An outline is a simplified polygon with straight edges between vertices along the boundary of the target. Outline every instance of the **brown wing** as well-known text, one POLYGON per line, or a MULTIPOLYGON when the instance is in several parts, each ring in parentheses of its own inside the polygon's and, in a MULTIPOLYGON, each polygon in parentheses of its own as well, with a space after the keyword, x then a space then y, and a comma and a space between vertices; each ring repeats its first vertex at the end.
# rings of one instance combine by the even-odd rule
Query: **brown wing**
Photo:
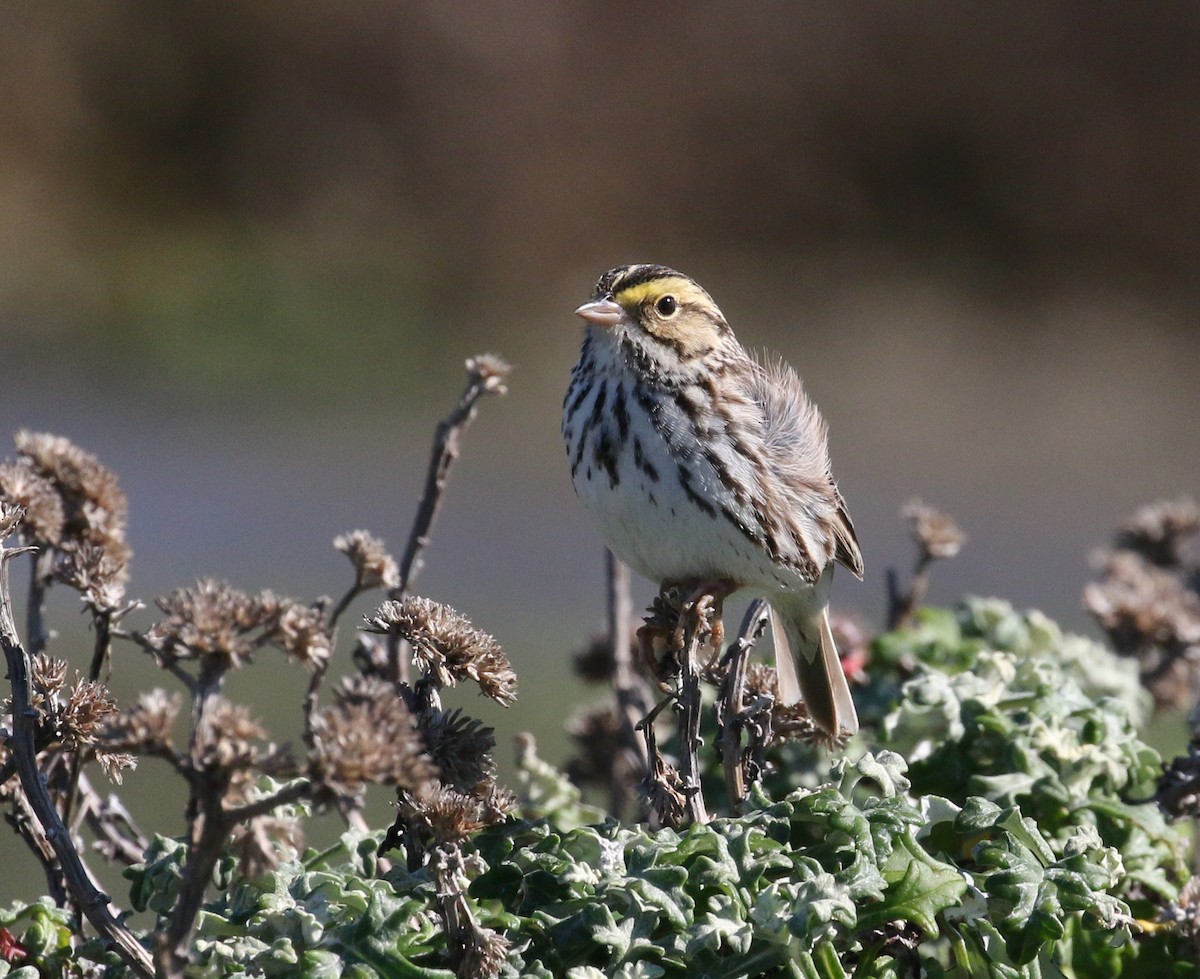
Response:
POLYGON ((844 499, 835 484, 834 490, 838 504, 834 526, 835 542, 835 559, 862 580, 864 573, 864 563, 859 543, 844 499))

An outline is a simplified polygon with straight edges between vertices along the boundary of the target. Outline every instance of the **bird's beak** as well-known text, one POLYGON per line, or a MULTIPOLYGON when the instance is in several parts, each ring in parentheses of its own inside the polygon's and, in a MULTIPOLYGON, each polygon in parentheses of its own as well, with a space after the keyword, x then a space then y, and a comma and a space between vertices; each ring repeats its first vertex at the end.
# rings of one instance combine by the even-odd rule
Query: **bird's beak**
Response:
POLYGON ((610 327, 619 324, 624 314, 622 308, 608 295, 583 304, 576 309, 575 313, 591 324, 610 327))

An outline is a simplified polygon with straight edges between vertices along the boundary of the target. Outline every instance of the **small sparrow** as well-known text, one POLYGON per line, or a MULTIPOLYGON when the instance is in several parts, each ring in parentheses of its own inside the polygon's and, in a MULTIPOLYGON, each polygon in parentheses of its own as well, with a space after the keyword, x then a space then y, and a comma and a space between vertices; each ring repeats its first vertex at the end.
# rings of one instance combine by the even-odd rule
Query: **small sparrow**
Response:
POLYGON ((563 430, 575 490, 593 515, 609 548, 634 570, 657 583, 725 583, 725 590, 767 599, 772 607, 780 699, 789 704, 802 698, 813 721, 831 740, 858 731, 857 716, 828 622, 827 603, 835 560, 861 579, 864 564, 854 529, 831 472, 825 422, 805 393, 797 373, 779 359, 756 360, 740 345, 712 297, 691 278, 664 266, 643 264, 618 267, 601 276, 590 299, 575 311, 588 325, 564 403, 563 430))

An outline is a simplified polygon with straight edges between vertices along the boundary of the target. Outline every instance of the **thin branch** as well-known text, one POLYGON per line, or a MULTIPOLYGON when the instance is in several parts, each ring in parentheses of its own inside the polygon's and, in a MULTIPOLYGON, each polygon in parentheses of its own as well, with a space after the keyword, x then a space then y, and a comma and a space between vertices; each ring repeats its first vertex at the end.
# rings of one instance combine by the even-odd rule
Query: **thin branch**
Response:
POLYGON ((189 794, 185 816, 189 829, 188 847, 178 895, 167 929, 160 937, 155 956, 160 972, 170 976, 181 976, 187 961, 188 946, 206 890, 227 838, 227 831, 222 818, 221 797, 226 786, 224 779, 210 777, 204 755, 215 739, 211 726, 211 710, 218 698, 225 669, 213 656, 201 659, 200 673, 193 687, 192 719, 187 761, 189 794))
MULTIPOLYGON (((399 583, 389 591, 388 597, 393 600, 400 600, 411 586, 422 566, 422 554, 429 543, 432 526, 438 514, 451 469, 459 455, 462 438, 475 417, 479 400, 486 395, 502 395, 506 393, 505 379, 510 369, 508 365, 498 358, 485 355, 466 359, 468 382, 454 409, 437 427, 421 499, 399 566, 400 574, 399 583)), ((399 637, 389 637, 389 661, 390 679, 397 681, 403 680, 399 637)))
POLYGON ((36 818, 57 858, 68 887, 77 903, 93 926, 110 942, 123 960, 137 975, 150 979, 154 974, 153 964, 147 952, 109 909, 110 899, 93 884, 80 856, 47 791, 37 764, 36 749, 36 732, 38 713, 30 702, 29 657, 20 642, 13 617, 8 580, 8 562, 25 549, 7 549, 0 541, 0 640, 7 662, 12 692, 13 731, 9 744, 15 758, 22 787, 36 818))
POLYGON ((116 796, 111 794, 104 800, 83 774, 80 781, 80 814, 97 838, 97 847, 109 860, 131 865, 141 862, 149 842, 133 822, 132 816, 116 796))
POLYGON ((722 759, 729 798, 733 812, 739 813, 747 795, 747 785, 750 780, 749 764, 750 760, 742 746, 742 735, 745 725, 744 695, 747 663, 751 651, 770 621, 770 608, 764 600, 754 600, 747 611, 735 639, 726 655, 725 671, 715 707, 719 730, 716 745, 722 759))
POLYGON ((407 592, 421 568, 421 554, 428 544, 430 532, 439 510, 450 471, 460 452, 461 438, 476 416, 478 400, 487 395, 502 395, 508 392, 504 382, 510 367, 498 358, 472 357, 466 361, 468 382, 454 409, 437 427, 421 500, 400 564, 400 582, 389 593, 389 599, 398 600, 407 592))
MULTIPOLYGON (((631 646, 632 628, 632 606, 629 569, 610 552, 605 551, 609 640, 613 665, 612 682, 620 726, 623 749, 629 760, 628 770, 640 777, 647 769, 647 759, 641 740, 637 735, 638 724, 648 707, 647 693, 634 668, 631 646)), ((627 783, 619 781, 617 769, 614 765, 611 790, 610 811, 617 814, 623 809, 627 783)))
POLYGON ((261 798, 224 812, 222 817, 229 830, 240 824, 266 814, 279 807, 294 802, 311 794, 313 787, 312 781, 307 778, 300 778, 261 798))
POLYGON ((122 628, 113 628, 111 633, 112 637, 130 641, 154 658, 156 665, 172 675, 181 683, 191 696, 195 697, 198 681, 175 660, 164 656, 148 642, 143 634, 135 631, 129 631, 122 628))
POLYGON ((908 624, 913 614, 923 601, 929 585, 929 569, 934 560, 927 554, 921 553, 916 561, 908 587, 902 591, 899 586, 896 569, 888 569, 886 577, 888 601, 887 625, 889 630, 898 629, 908 624))
POLYGON ((328 626, 331 631, 335 629, 338 621, 353 601, 361 594, 369 589, 355 582, 347 591, 334 607, 330 613, 328 620, 328 626))
POLYGON ((50 634, 44 618, 47 583, 51 580, 49 565, 53 560, 53 552, 48 548, 39 551, 32 548, 9 549, 8 553, 14 555, 21 552, 29 552, 31 556, 31 565, 26 614, 26 630, 29 646, 28 654, 30 659, 45 651, 50 641, 50 634))
POLYGON ((712 611, 713 599, 710 595, 703 595, 690 604, 690 608, 685 608, 682 625, 684 636, 680 655, 679 694, 674 708, 679 715, 678 730, 680 753, 680 774, 685 802, 685 824, 706 823, 709 818, 705 808, 701 782, 701 771, 698 754, 702 741, 700 733, 701 699, 699 654, 701 645, 711 632, 708 616, 712 611))

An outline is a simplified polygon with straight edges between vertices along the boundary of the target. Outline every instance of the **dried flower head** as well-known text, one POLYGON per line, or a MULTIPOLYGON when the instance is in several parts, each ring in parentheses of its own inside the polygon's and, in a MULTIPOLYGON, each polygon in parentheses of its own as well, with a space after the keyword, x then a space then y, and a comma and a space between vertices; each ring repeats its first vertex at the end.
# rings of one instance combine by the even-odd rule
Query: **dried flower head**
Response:
POLYGON ((202 749, 201 766, 209 770, 226 770, 249 767, 258 764, 261 758, 274 752, 274 745, 259 746, 268 738, 267 731, 251 714, 247 707, 229 702, 223 698, 217 698, 207 714, 207 727, 210 734, 202 749))
POLYGON ((123 784, 123 771, 137 768, 137 760, 134 755, 123 752, 112 752, 101 749, 96 751, 96 759, 105 775, 108 779, 118 785, 123 784))
POLYGON ((103 684, 85 679, 77 674, 75 682, 57 719, 61 739, 66 747, 74 749, 93 744, 101 734, 103 722, 118 712, 117 704, 103 684))
POLYGON ((302 662, 311 669, 321 669, 328 662, 332 649, 332 638, 323 604, 311 605, 282 599, 278 605, 278 617, 276 626, 270 639, 286 653, 302 662))
POLYGON ((356 586, 361 589, 379 588, 390 589, 398 586, 400 580, 399 569, 395 559, 387 552, 383 542, 364 530, 356 530, 336 537, 333 546, 348 557, 355 568, 356 586))
POLYGON ((1149 563, 1132 551, 1120 551, 1109 556, 1104 567, 1104 580, 1086 585, 1083 603, 1109 635, 1119 652, 1135 655, 1149 647, 1185 648, 1200 645, 1200 596, 1184 586, 1176 576, 1149 563))
POLYGON ((913 500, 902 509, 901 516, 907 521, 910 535, 920 550, 923 559, 928 560, 954 557, 958 553, 966 539, 965 535, 953 519, 937 509, 918 500, 913 500))
POLYGON ((1117 547, 1134 551, 1150 562, 1161 567, 1177 567, 1182 563, 1184 546, 1188 538, 1200 532, 1200 508, 1192 498, 1185 497, 1175 500, 1164 500, 1140 508, 1119 529, 1115 542, 1117 547))
POLYGON ((493 979, 498 975, 508 959, 511 944, 510 940, 495 930, 480 926, 473 927, 464 945, 462 958, 458 966, 457 975, 474 979, 493 979))
POLYGON ((584 681, 592 683, 610 683, 615 667, 612 642, 607 634, 602 633, 592 637, 586 647, 576 653, 573 657, 574 670, 584 681))
POLYGON ((495 746, 494 730, 456 708, 448 712, 432 709, 420 713, 417 718, 418 730, 429 758, 436 768, 443 783, 461 792, 473 794, 494 780, 496 764, 491 753, 495 746))
POLYGON ((749 663, 746 674, 746 687, 748 708, 755 698, 769 699, 769 727, 765 723, 765 718, 759 722, 763 740, 770 743, 797 740, 814 743, 820 740, 822 734, 809 716, 807 709, 802 701, 786 705, 779 699, 777 686, 778 678, 774 667, 761 663, 749 663))
POLYGON ((65 661, 38 654, 32 658, 30 665, 31 694, 30 704, 39 713, 41 726, 45 735, 60 743, 68 750, 76 750, 93 745, 101 736, 107 720, 118 712, 117 706, 106 687, 101 683, 85 679, 76 670, 73 683, 68 690, 67 679, 68 666, 65 661))
POLYGON ((56 700, 66 681, 66 677, 69 666, 67 661, 51 657, 43 653, 39 653, 32 658, 30 665, 30 677, 33 689, 32 694, 33 706, 40 708, 46 700, 56 700))
POLYGON ((204 578, 193 589, 179 589, 167 596, 156 600, 156 605, 166 615, 143 636, 146 646, 168 659, 216 657, 228 666, 237 666, 248 660, 252 653, 267 643, 278 620, 278 604, 270 594, 256 599, 234 589, 226 583, 204 578))
MULTIPOLYGON (((62 501, 52 482, 35 471, 27 459, 0 462, 0 498, 10 510, 5 522, 11 519, 12 507, 25 510, 21 525, 22 536, 28 543, 38 546, 56 546, 61 542, 65 518, 62 501)), ((14 527, 9 524, 0 537, 7 537, 14 527)))
POLYGON ((85 602, 98 611, 115 612, 123 603, 125 592, 126 567, 114 561, 110 550, 90 543, 84 543, 59 552, 55 570, 56 577, 69 587, 81 593, 85 602))
POLYGON ((398 636, 408 641, 413 649, 414 659, 422 672, 440 686, 452 686, 465 678, 478 683, 483 693, 506 707, 516 700, 516 677, 500 646, 492 636, 473 627, 467 619, 451 607, 409 595, 400 601, 387 601, 366 619, 365 631, 398 636))
POLYGON ((664 825, 670 827, 679 827, 685 825, 687 816, 687 803, 684 784, 677 767, 662 760, 661 756, 655 755, 652 773, 647 774, 641 784, 641 790, 650 811, 658 814, 664 825))
POLYGON ((108 720, 101 735, 102 740, 113 749, 148 753, 168 751, 172 749, 173 730, 181 708, 181 697, 177 694, 168 694, 160 687, 143 693, 134 704, 108 720))
POLYGON ((390 784, 416 790, 436 779, 436 771, 426 754, 412 714, 390 684, 378 679, 356 678, 343 682, 333 706, 319 713, 313 720, 313 746, 309 762, 315 778, 343 797, 358 795, 365 783, 390 784))
POLYGON ((400 793, 397 805, 398 819, 410 828, 416 828, 422 837, 425 845, 447 846, 461 843, 483 827, 503 821, 512 805, 512 796, 504 790, 496 789, 493 782, 481 796, 464 793, 443 785, 430 785, 424 791, 400 793))
POLYGON ((616 768, 621 767, 625 776, 623 761, 626 756, 623 735, 623 726, 613 703, 607 702, 573 715, 565 727, 574 746, 574 754, 566 763, 565 770, 572 782, 581 785, 593 784, 608 785, 616 775, 616 768))
POLYGON ((471 382, 480 385, 485 393, 501 395, 507 393, 505 381, 511 372, 511 366, 499 356, 485 353, 468 358, 464 363, 471 382))
POLYGON ((114 474, 100 463, 95 456, 79 448, 64 437, 20 430, 15 439, 18 451, 34 471, 52 484, 61 500, 64 518, 62 540, 78 544, 89 543, 106 550, 111 561, 125 573, 131 553, 125 539, 128 510, 127 500, 114 474))

